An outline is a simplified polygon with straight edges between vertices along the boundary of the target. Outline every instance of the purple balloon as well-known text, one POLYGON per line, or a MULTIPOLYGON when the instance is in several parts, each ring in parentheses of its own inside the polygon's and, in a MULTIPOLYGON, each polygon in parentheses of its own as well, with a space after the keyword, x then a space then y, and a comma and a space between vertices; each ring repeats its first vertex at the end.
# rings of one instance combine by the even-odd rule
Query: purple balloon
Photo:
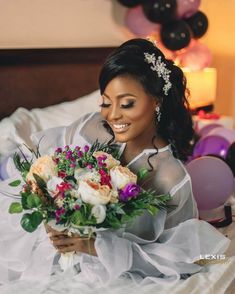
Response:
POLYGON ((204 126, 199 130, 198 131, 198 135, 201 137, 207 136, 212 130, 218 127, 221 127, 221 124, 215 123, 211 123, 209 124, 204 126))
POLYGON ((125 18, 125 24, 131 32, 137 36, 144 37, 149 36, 152 32, 156 32, 155 33, 160 31, 160 25, 152 22, 147 19, 143 12, 142 6, 138 6, 127 10, 127 12, 125 18))
POLYGON ((235 183, 232 171, 229 167, 223 160, 213 157, 205 156, 194 160, 187 164, 187 169, 191 177, 193 193, 199 210, 208 210, 216 208, 224 204, 234 191, 235 187, 235 183))
POLYGON ((223 158, 225 158, 229 147, 230 146, 230 142, 226 139, 218 135, 207 135, 207 136, 200 138, 198 142, 196 144, 193 151, 193 158, 196 158, 207 155, 214 155, 219 156, 223 158))
POLYGON ((181 19, 182 18, 187 18, 191 16, 196 13, 200 5, 201 0, 177 0, 177 17, 181 19))
POLYGON ((221 127, 216 128, 212 130, 207 134, 209 135, 213 135, 220 136, 227 140, 230 144, 234 142, 235 140, 235 130, 227 128, 221 126, 221 127))

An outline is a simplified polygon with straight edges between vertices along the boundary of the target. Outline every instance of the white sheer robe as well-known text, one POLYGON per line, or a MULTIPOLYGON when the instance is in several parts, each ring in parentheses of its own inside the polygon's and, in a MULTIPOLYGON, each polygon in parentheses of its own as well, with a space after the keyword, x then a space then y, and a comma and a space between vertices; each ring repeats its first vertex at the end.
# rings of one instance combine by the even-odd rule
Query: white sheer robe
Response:
MULTIPOLYGON (((170 145, 158 150, 158 154, 153 156, 151 160, 154 170, 145 181, 141 183, 144 188, 154 188, 159 194, 169 192, 172 196, 171 204, 177 205, 175 209, 167 212, 161 210, 155 217, 147 213, 137 218, 133 224, 124 230, 98 232, 95 244, 98 257, 82 254, 80 258, 80 264, 73 267, 80 270, 69 274, 74 275, 73 280, 93 287, 112 283, 119 279, 131 279, 136 282, 144 284, 150 282, 165 284, 172 283, 205 269, 195 263, 203 254, 223 254, 229 244, 229 240, 206 222, 198 220, 197 208, 192 193, 190 178, 182 163, 173 157, 170 145)), ((56 252, 48 240, 43 227, 31 234, 24 232, 19 223, 20 215, 9 215, 7 211, 12 199, 1 194, 0 199, 0 237, 0 284, 9 281, 19 279, 35 280, 50 276, 52 265, 56 252)), ((67 127, 54 128, 34 134, 31 139, 36 145, 42 137, 40 145, 41 154, 53 153, 55 147, 62 147, 66 145, 79 146, 92 143, 96 139, 106 143, 111 137, 103 126, 102 119, 99 113, 93 113, 85 116, 67 127)), ((140 168, 149 166, 146 160, 150 154, 155 153, 156 149, 146 149, 129 163, 128 167, 135 172, 140 168)), ((1 182, 0 191, 7 190, 7 182, 1 182)), ((120 153, 124 150, 126 144, 120 144, 120 153)))

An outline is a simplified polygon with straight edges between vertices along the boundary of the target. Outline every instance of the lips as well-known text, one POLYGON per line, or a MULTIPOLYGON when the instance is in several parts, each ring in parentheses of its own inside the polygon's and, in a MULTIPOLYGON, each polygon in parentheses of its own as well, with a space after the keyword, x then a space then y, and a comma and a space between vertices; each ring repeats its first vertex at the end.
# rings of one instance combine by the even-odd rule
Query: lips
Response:
POLYGON ((128 127, 129 129, 130 124, 126 123, 112 123, 110 124, 114 132, 119 133, 121 133, 127 131, 128 127))

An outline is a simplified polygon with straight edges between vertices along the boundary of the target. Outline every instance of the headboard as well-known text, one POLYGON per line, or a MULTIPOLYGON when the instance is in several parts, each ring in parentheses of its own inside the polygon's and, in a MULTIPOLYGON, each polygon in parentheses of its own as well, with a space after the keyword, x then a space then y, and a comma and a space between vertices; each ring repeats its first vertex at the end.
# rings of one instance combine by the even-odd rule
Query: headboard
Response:
POLYGON ((23 107, 30 109, 40 107, 44 107, 66 101, 70 101, 90 93, 98 88, 98 75, 103 62, 107 56, 114 48, 110 47, 98 48, 69 48, 47 49, 7 49, 0 50, 0 119, 9 115, 19 107, 23 107))

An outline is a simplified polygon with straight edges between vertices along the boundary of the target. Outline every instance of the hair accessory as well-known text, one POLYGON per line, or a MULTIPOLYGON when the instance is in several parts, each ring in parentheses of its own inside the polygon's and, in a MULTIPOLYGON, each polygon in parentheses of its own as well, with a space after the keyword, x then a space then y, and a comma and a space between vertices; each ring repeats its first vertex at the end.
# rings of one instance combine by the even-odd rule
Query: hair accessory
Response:
POLYGON ((161 113, 159 105, 158 107, 157 105, 155 109, 156 113, 156 117, 159 124, 161 117, 161 113))
POLYGON ((151 67, 152 70, 157 72, 158 77, 162 77, 165 82, 165 84, 163 88, 163 91, 165 95, 168 95, 168 92, 172 86, 172 84, 169 79, 171 71, 166 68, 166 64, 162 61, 162 57, 160 56, 158 56, 157 60, 156 58, 155 54, 144 53, 145 59, 146 62, 153 65, 151 67))

